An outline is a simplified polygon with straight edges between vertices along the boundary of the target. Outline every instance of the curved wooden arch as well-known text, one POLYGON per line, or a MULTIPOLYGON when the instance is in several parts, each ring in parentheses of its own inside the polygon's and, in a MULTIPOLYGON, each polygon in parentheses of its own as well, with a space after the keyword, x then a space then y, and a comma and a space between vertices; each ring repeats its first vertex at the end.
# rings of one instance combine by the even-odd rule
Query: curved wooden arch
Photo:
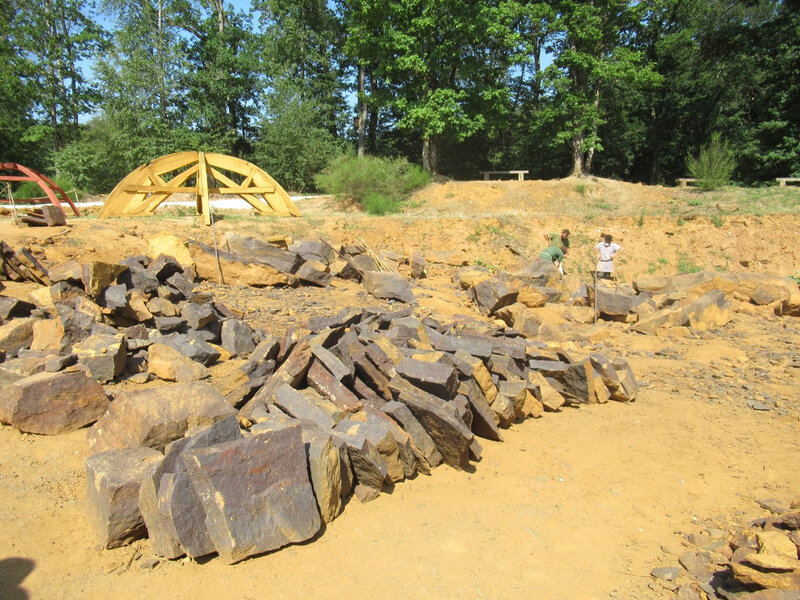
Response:
POLYGON ((205 224, 211 225, 211 218, 209 194, 235 195, 245 200, 261 213, 267 215, 300 216, 300 212, 287 193, 273 178, 253 164, 238 158, 221 154, 186 151, 163 156, 137 168, 120 181, 107 198, 99 213, 99 217, 131 216, 151 213, 174 193, 190 193, 196 196, 197 212, 203 215, 205 224), (242 176, 241 184, 236 182, 222 171, 242 176), (216 182, 216 187, 208 185, 210 179, 216 182))
POLYGON ((32 181, 38 184, 45 194, 45 198, 38 198, 24 199, 24 202, 39 203, 45 203, 50 202, 64 211, 60 201, 66 202, 72 209, 75 215, 81 217, 80 211, 65 192, 47 176, 21 164, 1 162, 0 165, 0 171, 14 171, 23 173, 23 176, 15 175, 0 175, 0 181, 32 181))

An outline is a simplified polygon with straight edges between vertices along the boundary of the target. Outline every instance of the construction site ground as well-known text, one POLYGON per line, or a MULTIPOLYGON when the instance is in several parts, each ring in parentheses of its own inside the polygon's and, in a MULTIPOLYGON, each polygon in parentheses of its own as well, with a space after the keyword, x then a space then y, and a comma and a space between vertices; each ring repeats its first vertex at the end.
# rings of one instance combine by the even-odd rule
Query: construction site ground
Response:
MULTIPOLYGON (((625 323, 607 322, 596 346, 629 360, 641 386, 636 402, 571 407, 511 426, 502 442, 482 441, 484 456, 468 473, 445 466, 401 484, 367 505, 351 498, 343 513, 313 540, 230 566, 217 559, 163 561, 146 570, 141 559, 151 556, 147 539, 116 550, 99 550, 89 533, 85 502, 86 430, 54 437, 30 435, 0 425, 0 597, 9 599, 106 598, 414 598, 523 599, 669 598, 675 595, 649 574, 654 567, 676 565, 686 534, 711 521, 723 525, 765 514, 755 500, 775 497, 787 504, 800 495, 800 318, 774 316, 769 308, 738 304, 733 321, 721 330, 700 335, 657 337, 627 332, 625 323), (750 405, 766 401, 772 410, 754 410, 750 405)), ((622 284, 645 274, 672 274, 697 268, 797 275, 800 270, 800 189, 775 189, 754 208, 735 191, 708 193, 589 179, 554 181, 445 182, 428 186, 402 214, 375 218, 323 196, 297 201, 303 217, 282 219, 230 211, 217 213, 216 236, 232 231, 251 236, 286 235, 296 239, 322 238, 334 245, 357 242, 402 256, 408 246, 421 249, 429 259, 428 277, 413 284, 420 314, 445 319, 460 314, 483 318, 469 298, 451 279, 459 262, 509 269, 540 253, 544 234, 570 228, 572 249, 565 263, 568 277, 589 281, 594 264, 592 248, 602 233, 611 233, 625 250, 616 263, 622 284)), ((67 228, 17 227, 9 216, 0 219, 0 238, 12 247, 27 246, 49 265, 72 259, 114 261, 148 251, 148 238, 161 231, 211 244, 213 232, 196 217, 170 207, 150 217, 127 219, 68 218, 67 228)), ((346 306, 382 306, 356 283, 336 279, 331 288, 247 288, 202 284, 254 325, 280 334, 288 325, 302 326, 310 316, 329 315, 346 306)), ((549 307, 549 320, 577 333, 593 325, 564 322, 557 307, 549 307)), ((134 385, 123 382, 108 387, 112 390, 134 385)))

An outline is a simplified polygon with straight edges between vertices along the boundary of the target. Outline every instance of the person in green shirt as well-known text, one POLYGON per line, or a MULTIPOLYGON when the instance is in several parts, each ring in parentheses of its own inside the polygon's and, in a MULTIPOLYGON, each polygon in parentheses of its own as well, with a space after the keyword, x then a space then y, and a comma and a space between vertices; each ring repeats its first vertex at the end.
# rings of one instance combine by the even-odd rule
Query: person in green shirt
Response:
POLYGON ((569 238, 570 232, 568 229, 563 229, 560 235, 555 233, 544 234, 545 241, 549 244, 550 247, 561 247, 565 248, 564 255, 569 254, 570 244, 569 238))
POLYGON ((540 252, 540 258, 544 260, 550 260, 563 276, 562 262, 568 248, 565 247, 551 246, 540 252))

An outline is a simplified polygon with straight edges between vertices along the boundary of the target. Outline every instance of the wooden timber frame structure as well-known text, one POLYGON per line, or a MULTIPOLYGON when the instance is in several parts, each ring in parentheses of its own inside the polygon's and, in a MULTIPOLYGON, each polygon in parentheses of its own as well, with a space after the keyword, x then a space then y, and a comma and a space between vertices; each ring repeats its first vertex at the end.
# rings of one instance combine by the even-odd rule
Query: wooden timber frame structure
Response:
MULTIPOLYGON (((39 185, 46 197, 38 198, 33 198, 19 199, 21 203, 26 204, 27 203, 38 204, 49 202, 64 211, 61 202, 65 202, 69 205, 76 216, 80 217, 81 214, 78 208, 72 201, 68 195, 53 181, 45 175, 21 164, 6 162, 0 162, 0 171, 12 171, 22 173, 24 175, 4 175, 0 172, 0 181, 12 182, 19 182, 32 181, 39 185)), ((7 199, 0 199, 2 203, 10 202, 11 198, 7 199)))
POLYGON ((206 225, 213 224, 209 196, 213 194, 233 195, 242 198, 263 215, 300 216, 300 212, 284 189, 265 172, 253 164, 238 158, 222 154, 187 151, 163 156, 137 168, 120 181, 107 198, 99 213, 99 217, 136 216, 151 213, 174 193, 189 193, 195 195, 197 212, 203 216, 206 225), (237 175, 243 179, 239 183, 224 172, 237 175), (219 187, 209 187, 209 180, 216 182, 219 187))

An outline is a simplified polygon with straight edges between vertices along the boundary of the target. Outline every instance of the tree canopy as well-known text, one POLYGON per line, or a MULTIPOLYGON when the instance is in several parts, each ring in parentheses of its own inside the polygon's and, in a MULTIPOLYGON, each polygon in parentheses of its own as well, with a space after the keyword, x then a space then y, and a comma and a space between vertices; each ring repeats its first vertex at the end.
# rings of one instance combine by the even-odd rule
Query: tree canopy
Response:
POLYGON ((406 158, 434 173, 472 179, 483 169, 527 169, 537 179, 589 174, 649 183, 670 183, 687 173, 686 159, 720 136, 731 150, 736 182, 756 184, 800 173, 800 2, 796 0, 592 0, 473 0, 249 0, 237 0, 236 6, 223 0, 9 0, 0 4, 0 161, 23 162, 39 170, 64 175, 89 192, 105 192, 140 163, 180 149, 224 152, 255 162, 292 190, 313 190, 315 177, 334 159, 347 153, 406 158))

